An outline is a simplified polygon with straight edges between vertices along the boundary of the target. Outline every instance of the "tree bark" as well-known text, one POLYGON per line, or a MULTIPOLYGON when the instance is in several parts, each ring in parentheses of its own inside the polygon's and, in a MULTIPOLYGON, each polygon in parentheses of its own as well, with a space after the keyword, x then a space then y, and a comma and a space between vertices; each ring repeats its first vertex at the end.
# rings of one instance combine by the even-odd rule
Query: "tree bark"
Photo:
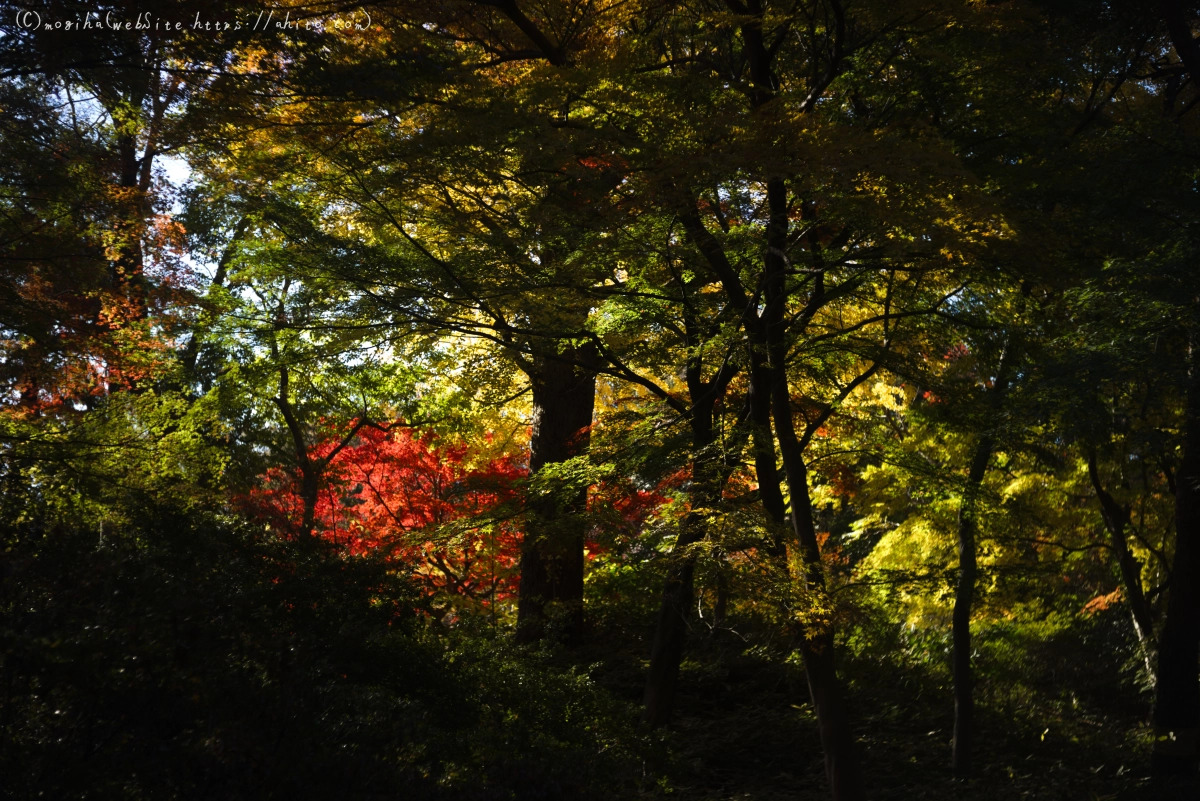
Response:
MULTIPOLYGON (((810 598, 825 594, 820 548, 815 530, 807 484, 807 469, 803 459, 804 445, 795 433, 786 370, 787 341, 786 292, 788 233, 789 226, 785 181, 777 176, 766 181, 770 214, 763 279, 766 308, 760 317, 718 241, 702 225, 693 199, 681 208, 680 219, 688 235, 721 282, 731 304, 745 311, 741 319, 751 347, 751 430, 755 440, 755 460, 763 509, 774 522, 783 524, 783 498, 769 428, 761 409, 768 408, 775 420, 775 438, 783 455, 784 468, 793 507, 792 524, 804 566, 803 581, 810 598)), ((834 801, 857 801, 865 797, 852 729, 835 668, 833 627, 826 620, 804 633, 800 646, 823 747, 827 774, 834 801)), ((824 304, 823 275, 816 274, 807 316, 824 304)), ((778 543, 776 558, 783 562, 786 543, 778 543)), ((755 81, 769 77, 760 69, 755 81)))
MULTIPOLYGON (((283 417, 292 440, 297 468, 300 474, 300 495, 303 506, 300 528, 300 534, 305 540, 314 534, 316 523, 316 506, 318 501, 322 469, 321 461, 312 459, 303 427, 290 400, 290 371, 286 364, 282 363, 278 366, 279 374, 278 394, 273 400, 283 417)), ((272 341, 272 354, 275 359, 279 359, 278 346, 272 341)))
POLYGON ((1200 82, 1200 44, 1193 36, 1183 3, 1178 0, 1159 0, 1160 13, 1167 25, 1168 31, 1176 51, 1194 82, 1200 82))
POLYGON ((711 443, 711 438, 698 449, 700 454, 693 462, 690 501, 693 510, 686 518, 673 552, 664 587, 652 643, 650 663, 643 701, 644 705, 643 718, 652 728, 667 724, 672 713, 688 625, 687 621, 693 601, 695 556, 687 552, 688 548, 705 537, 704 515, 699 511, 719 499, 719 480, 716 476, 716 458, 702 448, 711 443))
MULTIPOLYGON (((811 699, 817 719, 825 760, 826 773, 834 801, 857 801, 865 797, 855 741, 841 686, 836 672, 833 623, 823 616, 807 622, 799 640, 811 699)), ((776 436, 783 459, 792 511, 791 520, 803 567, 804 588, 814 607, 825 608, 829 605, 819 544, 817 539, 807 481, 807 469, 800 444, 791 421, 790 397, 785 379, 776 378, 774 402, 776 436)))
MULTIPOLYGON (((865 798, 854 737, 842 690, 836 673, 833 624, 823 614, 816 619, 808 620, 799 641, 811 699, 816 715, 824 753, 827 778, 835 801, 848 801, 865 798)), ((822 562, 807 484, 807 471, 799 441, 790 423, 790 400, 785 382, 777 381, 775 394, 776 432, 783 458, 792 508, 791 520, 803 567, 802 579, 806 595, 814 608, 828 609, 828 602, 822 562), (781 422, 786 415, 789 422, 781 422)))
MULTIPOLYGON (((952 768, 957 778, 966 779, 971 773, 974 732, 973 673, 971 658, 972 650, 970 623, 978 571, 976 547, 978 497, 996 442, 993 436, 986 434, 979 439, 970 465, 959 512, 958 539, 959 572, 952 616, 952 664, 955 717, 952 744, 952 768)), ((1009 383, 1009 377, 1019 349, 1017 336, 1012 335, 1000 356, 994 383, 988 394, 986 406, 993 420, 1000 415, 1009 383)))
POLYGON ((786 555, 784 532, 786 517, 786 507, 780 484, 776 450, 771 422, 771 380, 770 369, 761 350, 752 350, 751 355, 751 373, 749 393, 751 409, 752 443, 754 450, 756 476, 759 487, 759 498, 767 517, 774 526, 773 557, 783 559, 786 555))
POLYGON ((1123 590, 1129 605, 1136 635, 1148 670, 1153 670, 1153 648, 1152 644, 1154 616, 1141 582, 1141 564, 1129 549, 1126 534, 1130 519, 1130 508, 1122 506, 1104 489, 1098 471, 1096 456, 1092 451, 1088 460, 1089 477, 1101 506, 1103 520, 1110 536, 1121 574, 1123 590))
POLYGON ((693 601, 695 557, 687 552, 688 547, 704 538, 704 526, 700 515, 692 513, 685 520, 673 554, 674 561, 668 570, 656 623, 649 668, 643 699, 643 720, 654 728, 667 724, 673 711, 680 666, 688 627, 687 620, 693 601))
MULTIPOLYGON (((586 509, 586 490, 582 490, 568 500, 548 495, 531 499, 527 511, 528 528, 522 548, 516 641, 523 644, 538 641, 551 632, 569 646, 582 640, 584 555, 583 530, 576 517, 586 509)), ((538 357, 531 378, 533 393, 533 415, 530 444, 530 475, 536 475, 544 466, 569 460, 587 450, 594 406, 596 372, 592 369, 571 364, 568 360, 588 355, 571 349, 562 359, 538 357)))
POLYGON ((1155 736, 1152 769, 1158 775, 1194 774, 1197 766, 1197 742, 1200 729, 1200 679, 1197 662, 1200 651, 1200 499, 1200 360, 1198 335, 1193 332, 1189 355, 1189 384, 1187 393, 1185 431, 1182 461, 1176 475, 1176 545, 1165 617, 1159 641, 1154 716, 1155 736))
POLYGON ((123 92, 117 85, 125 81, 111 81, 98 94, 118 128, 143 127, 137 117, 148 95, 151 99, 151 116, 141 133, 145 136, 144 150, 138 155, 139 136, 127 130, 117 137, 116 146, 119 168, 117 184, 121 191, 118 197, 118 217, 114 226, 117 237, 110 266, 112 286, 130 302, 136 319, 144 319, 148 313, 145 265, 144 239, 152 212, 150 189, 153 176, 153 168, 165 113, 172 97, 163 97, 156 46, 151 43, 151 50, 140 57, 142 69, 136 82, 127 84, 123 92))
POLYGON ((956 587, 952 621, 953 659, 954 725, 952 745, 952 764, 955 775, 961 779, 967 778, 971 771, 974 725, 973 682, 971 658, 972 651, 970 621, 977 577, 976 534, 976 502, 994 447, 994 439, 985 435, 977 442, 959 512, 958 539, 959 572, 956 587))
MULTIPOLYGON (((698 354, 689 357, 685 369, 685 377, 692 403, 687 412, 692 433, 692 474, 689 492, 690 512, 684 522, 674 550, 665 583, 652 645, 650 663, 644 695, 643 719, 652 727, 664 726, 672 713, 692 603, 696 557, 687 550, 707 535, 704 509, 720 503, 722 489, 731 472, 714 446, 716 442, 715 417, 718 399, 723 395, 737 368, 724 363, 710 380, 704 381, 702 360, 698 354)), ((688 310, 685 314, 685 329, 689 347, 703 338, 697 321, 688 310)))
MULTIPOLYGON (((780 177, 768 180, 768 202, 770 214, 767 236, 764 327, 769 357, 770 394, 776 439, 782 458, 792 510, 791 520, 803 570, 803 587, 814 608, 829 608, 820 546, 816 534, 804 458, 804 447, 794 427, 786 366, 787 344, 785 336, 786 284, 787 210, 786 185, 780 177)), ((860 801, 865 795, 855 741, 846 704, 836 671, 833 625, 827 616, 807 621, 799 641, 811 699, 817 719, 825 760, 826 772, 834 801, 860 801)))

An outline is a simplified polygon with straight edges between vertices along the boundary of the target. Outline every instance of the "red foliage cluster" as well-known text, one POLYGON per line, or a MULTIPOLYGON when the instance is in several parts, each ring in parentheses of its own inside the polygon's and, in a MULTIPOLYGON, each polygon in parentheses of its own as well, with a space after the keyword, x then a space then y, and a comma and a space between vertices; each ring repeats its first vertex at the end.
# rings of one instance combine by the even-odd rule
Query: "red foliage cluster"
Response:
POLYGON ((614 495, 612 499, 612 506, 628 526, 634 529, 639 529, 645 524, 649 517, 670 500, 659 490, 666 490, 664 486, 660 484, 657 488, 650 490, 644 490, 628 487, 624 493, 614 495))
POLYGON ((682 515, 687 513, 688 504, 674 494, 690 477, 690 468, 684 468, 662 478, 650 489, 639 488, 629 477, 610 477, 590 489, 588 499, 589 511, 593 517, 593 526, 586 538, 586 551, 589 561, 612 551, 619 554, 623 547, 641 535, 654 518, 665 514, 682 515))
MULTIPOLYGON (((517 482, 526 472, 513 458, 501 457, 475 469, 468 466, 469 449, 465 446, 439 446, 431 433, 416 434, 406 429, 386 431, 365 427, 353 443, 339 452, 329 466, 316 508, 317 534, 347 547, 353 553, 382 548, 411 568, 414 578, 430 592, 449 592, 487 604, 515 596, 521 536, 516 510, 506 502, 516 501, 517 482)), ((304 514, 297 478, 277 468, 269 472, 262 485, 239 500, 243 508, 289 531, 304 514)), ((324 457, 336 446, 329 440, 312 450, 313 457, 324 457)))
POLYGON ((597 517, 597 523, 608 530, 609 536, 603 536, 595 529, 587 539, 587 552, 590 559, 606 552, 608 543, 612 542, 614 534, 620 537, 634 537, 641 531, 651 517, 665 504, 671 501, 664 493, 668 488, 662 484, 650 490, 639 489, 628 478, 617 480, 607 480, 592 488, 589 494, 589 508, 597 517), (611 510, 607 515, 604 510, 611 510))
MULTIPOLYGON (((430 594, 451 594, 487 607, 516 597, 522 537, 522 479, 528 471, 513 457, 499 457, 473 467, 468 445, 441 446, 432 434, 403 429, 387 431, 364 426, 351 444, 336 454, 326 470, 314 514, 317 535, 343 546, 351 553, 381 550, 412 571, 413 578, 430 594)), ((618 539, 636 536, 653 515, 672 502, 669 493, 689 478, 687 469, 666 478, 652 489, 638 489, 627 479, 605 481, 589 490, 589 511, 610 537, 593 530, 587 541, 589 559, 598 557, 618 539)), ((265 475, 260 485, 237 499, 239 508, 279 531, 294 532, 305 513, 298 474, 276 467, 265 475)), ((332 436, 310 451, 310 459, 321 460, 333 451, 339 438, 332 436)))
POLYGON ((944 360, 953 362, 966 357, 970 355, 970 349, 966 343, 959 343, 949 348, 943 357, 944 360))

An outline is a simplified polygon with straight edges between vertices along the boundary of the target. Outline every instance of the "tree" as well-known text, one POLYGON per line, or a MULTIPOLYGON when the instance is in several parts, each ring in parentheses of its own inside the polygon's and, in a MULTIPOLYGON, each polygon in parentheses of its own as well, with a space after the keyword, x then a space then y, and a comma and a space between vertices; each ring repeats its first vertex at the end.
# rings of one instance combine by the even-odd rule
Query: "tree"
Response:
MULTIPOLYGON (((732 4, 710 33, 667 39, 665 57, 680 81, 707 86, 718 100, 705 107, 706 97, 694 91, 677 95, 683 109, 669 119, 706 120, 705 130, 670 157, 669 182, 658 194, 681 220, 689 240, 719 284, 745 335, 758 483, 765 512, 779 530, 791 523, 775 550, 780 558, 786 545, 799 593, 797 634, 822 735, 828 776, 836 799, 862 796, 853 738, 837 680, 822 558, 813 518, 805 451, 839 406, 888 361, 903 319, 936 312, 955 292, 920 245, 964 234, 943 229, 915 209, 937 204, 922 199, 943 181, 957 181, 937 150, 906 149, 901 136, 885 142, 898 148, 892 163, 913 173, 889 175, 876 164, 854 166, 851 141, 874 127, 852 103, 857 75, 871 72, 848 59, 886 58, 886 40, 902 48, 909 21, 904 8, 875 16, 871 9, 852 16, 838 4, 808 4, 776 17, 763 8, 732 4), (913 217, 884 234, 869 209, 872 190, 913 192, 913 217), (878 177, 853 189, 841 182, 857 169, 878 177), (716 186, 706 205, 721 233, 710 231, 697 201, 716 186), (696 158, 704 145, 728 156, 696 158), (775 447, 782 457, 785 481, 779 477, 775 447), (743 204, 724 209, 726 197, 743 204), (740 222, 735 233, 726 219, 740 222)), ((700 7, 695 17, 710 21, 700 7)))

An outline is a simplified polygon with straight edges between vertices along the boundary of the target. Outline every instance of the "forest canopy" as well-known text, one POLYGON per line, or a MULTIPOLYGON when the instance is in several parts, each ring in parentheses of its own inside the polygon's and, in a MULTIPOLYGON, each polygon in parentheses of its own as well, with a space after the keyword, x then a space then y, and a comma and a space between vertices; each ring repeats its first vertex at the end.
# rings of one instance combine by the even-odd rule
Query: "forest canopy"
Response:
POLYGON ((0 797, 15 799, 915 799, 1195 798, 1200 742, 1200 3, 1168 0, 410 0, 320 2, 0 0, 0 797))

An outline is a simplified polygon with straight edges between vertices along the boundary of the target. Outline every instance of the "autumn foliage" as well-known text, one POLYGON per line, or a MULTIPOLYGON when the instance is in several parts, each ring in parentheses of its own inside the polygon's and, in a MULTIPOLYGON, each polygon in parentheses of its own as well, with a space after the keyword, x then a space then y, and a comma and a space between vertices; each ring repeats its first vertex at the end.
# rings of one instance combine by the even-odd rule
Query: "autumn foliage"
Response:
MULTIPOLYGON (((519 481, 526 471, 517 459, 506 455, 473 467, 468 445, 443 445, 433 434, 404 428, 389 430, 366 427, 332 461, 318 499, 315 518, 319 535, 346 547, 352 554, 382 548, 411 570, 413 578, 430 593, 448 592, 487 604, 508 599, 515 594, 521 535, 519 520, 519 481)), ((269 470, 261 484, 238 499, 239 505, 269 521, 272 526, 287 532, 303 517, 297 478, 284 468, 269 470)), ((313 457, 322 458, 337 446, 331 438, 313 448, 313 457)))

